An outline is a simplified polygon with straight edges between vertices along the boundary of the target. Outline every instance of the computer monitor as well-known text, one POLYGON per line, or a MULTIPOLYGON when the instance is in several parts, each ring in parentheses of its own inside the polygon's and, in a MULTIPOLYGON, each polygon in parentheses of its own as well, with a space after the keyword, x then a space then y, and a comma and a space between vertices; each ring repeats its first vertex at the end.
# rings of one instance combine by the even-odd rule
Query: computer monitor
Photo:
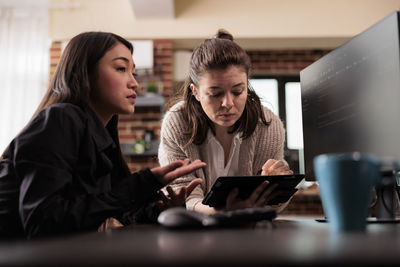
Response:
POLYGON ((394 12, 344 44, 324 56, 300 72, 300 80, 301 84, 304 148, 304 158, 305 176, 307 181, 315 181, 315 175, 313 169, 313 160, 316 155, 326 153, 336 153, 357 151, 374 154, 378 157, 384 159, 388 158, 400 161, 400 66, 399 43, 399 12, 394 12))

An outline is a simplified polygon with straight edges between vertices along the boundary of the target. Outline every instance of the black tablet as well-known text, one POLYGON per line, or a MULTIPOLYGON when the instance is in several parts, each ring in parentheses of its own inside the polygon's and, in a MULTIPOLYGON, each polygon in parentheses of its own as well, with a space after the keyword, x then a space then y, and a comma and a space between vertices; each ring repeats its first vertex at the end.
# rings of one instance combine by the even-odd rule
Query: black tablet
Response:
POLYGON ((266 203, 268 205, 274 205, 286 202, 297 190, 297 185, 303 180, 304 176, 303 174, 293 174, 291 175, 256 176, 224 176, 217 178, 210 191, 206 195, 202 202, 204 204, 213 207, 225 207, 227 195, 235 188, 239 188, 239 197, 243 199, 247 199, 255 189, 259 185, 264 181, 267 180, 272 184, 278 183, 278 185, 273 191, 277 190, 281 193, 266 203))

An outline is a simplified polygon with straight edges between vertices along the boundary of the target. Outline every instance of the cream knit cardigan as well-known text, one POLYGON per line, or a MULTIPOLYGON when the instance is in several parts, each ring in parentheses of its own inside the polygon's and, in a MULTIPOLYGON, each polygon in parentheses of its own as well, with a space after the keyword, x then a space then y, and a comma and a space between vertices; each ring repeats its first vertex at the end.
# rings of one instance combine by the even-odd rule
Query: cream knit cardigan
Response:
MULTIPOLYGON (((212 184, 208 166, 211 162, 205 150, 205 142, 201 145, 190 144, 186 148, 184 147, 189 137, 183 135, 184 129, 188 126, 187 122, 183 119, 181 107, 183 106, 183 102, 179 102, 172 107, 165 115, 162 122, 160 138, 160 144, 158 152, 159 165, 163 166, 176 160, 181 160, 188 158, 192 161, 198 159, 202 160, 207 166, 190 175, 178 178, 171 184, 173 189, 186 185, 196 178, 203 178, 203 182, 201 186, 196 187, 186 201, 186 205, 187 209, 193 210, 195 205, 203 200, 204 196, 210 189, 212 184)), ((238 175, 256 175, 268 159, 283 159, 283 151, 285 136, 283 125, 279 118, 268 108, 264 107, 264 112, 266 120, 271 122, 269 126, 259 123, 252 135, 248 138, 242 141, 240 148, 238 175)))

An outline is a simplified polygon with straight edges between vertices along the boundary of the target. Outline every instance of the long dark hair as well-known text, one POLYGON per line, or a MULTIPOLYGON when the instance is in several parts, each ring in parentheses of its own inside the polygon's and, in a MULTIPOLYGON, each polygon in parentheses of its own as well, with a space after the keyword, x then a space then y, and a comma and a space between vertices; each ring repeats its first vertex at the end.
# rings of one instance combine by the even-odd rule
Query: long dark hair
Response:
MULTIPOLYGON (((244 69, 248 78, 251 66, 251 62, 249 57, 243 49, 233 41, 233 36, 225 30, 220 29, 214 38, 207 39, 194 50, 192 54, 189 69, 189 73, 183 85, 176 95, 172 97, 167 108, 182 100, 184 101, 183 112, 184 119, 188 122, 188 127, 183 134, 190 136, 186 145, 193 143, 197 145, 202 144, 205 140, 209 128, 215 134, 214 124, 208 117, 203 110, 200 103, 196 100, 190 88, 191 83, 198 87, 198 80, 207 72, 211 70, 226 69, 231 66, 236 66, 244 69)), ((259 122, 269 125, 265 118, 260 99, 248 81, 248 94, 244 110, 241 116, 233 126, 229 133, 237 131, 241 133, 241 137, 245 139, 251 136, 259 122)))
MULTIPOLYGON (((115 34, 107 32, 84 32, 72 38, 68 43, 63 52, 52 79, 45 94, 31 119, 37 116, 40 111, 56 103, 73 103, 71 104, 89 103, 91 92, 96 89, 91 85, 91 79, 96 74, 99 60, 113 47, 118 43, 123 43, 133 54, 133 47, 131 43, 125 39, 115 34)), ((118 133, 118 116, 114 115, 106 126, 107 129, 119 150, 119 155, 118 162, 124 173, 129 173, 129 168, 124 160, 120 149, 118 133)))
POLYGON ((103 57, 105 53, 113 47, 119 42, 125 45, 133 54, 133 48, 132 44, 123 38, 115 34, 106 32, 84 32, 72 38, 68 43, 57 66, 55 73, 43 98, 33 116, 34 117, 43 109, 55 103, 70 103, 77 104, 81 102, 89 103, 90 94, 93 89, 90 83, 91 78, 97 70, 98 61, 103 57))

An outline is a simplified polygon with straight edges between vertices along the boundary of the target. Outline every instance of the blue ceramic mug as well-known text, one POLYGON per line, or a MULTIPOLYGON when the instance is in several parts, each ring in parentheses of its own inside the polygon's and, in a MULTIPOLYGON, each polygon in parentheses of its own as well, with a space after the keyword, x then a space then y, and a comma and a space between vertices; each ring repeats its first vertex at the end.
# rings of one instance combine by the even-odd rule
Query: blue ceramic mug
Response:
POLYGON ((320 192, 320 195, 324 211, 328 221, 330 230, 335 232, 354 231, 365 231, 366 227, 366 219, 368 215, 373 188, 380 180, 380 169, 381 163, 375 156, 368 154, 363 154, 356 152, 351 153, 323 154, 314 158, 314 169, 320 192))

